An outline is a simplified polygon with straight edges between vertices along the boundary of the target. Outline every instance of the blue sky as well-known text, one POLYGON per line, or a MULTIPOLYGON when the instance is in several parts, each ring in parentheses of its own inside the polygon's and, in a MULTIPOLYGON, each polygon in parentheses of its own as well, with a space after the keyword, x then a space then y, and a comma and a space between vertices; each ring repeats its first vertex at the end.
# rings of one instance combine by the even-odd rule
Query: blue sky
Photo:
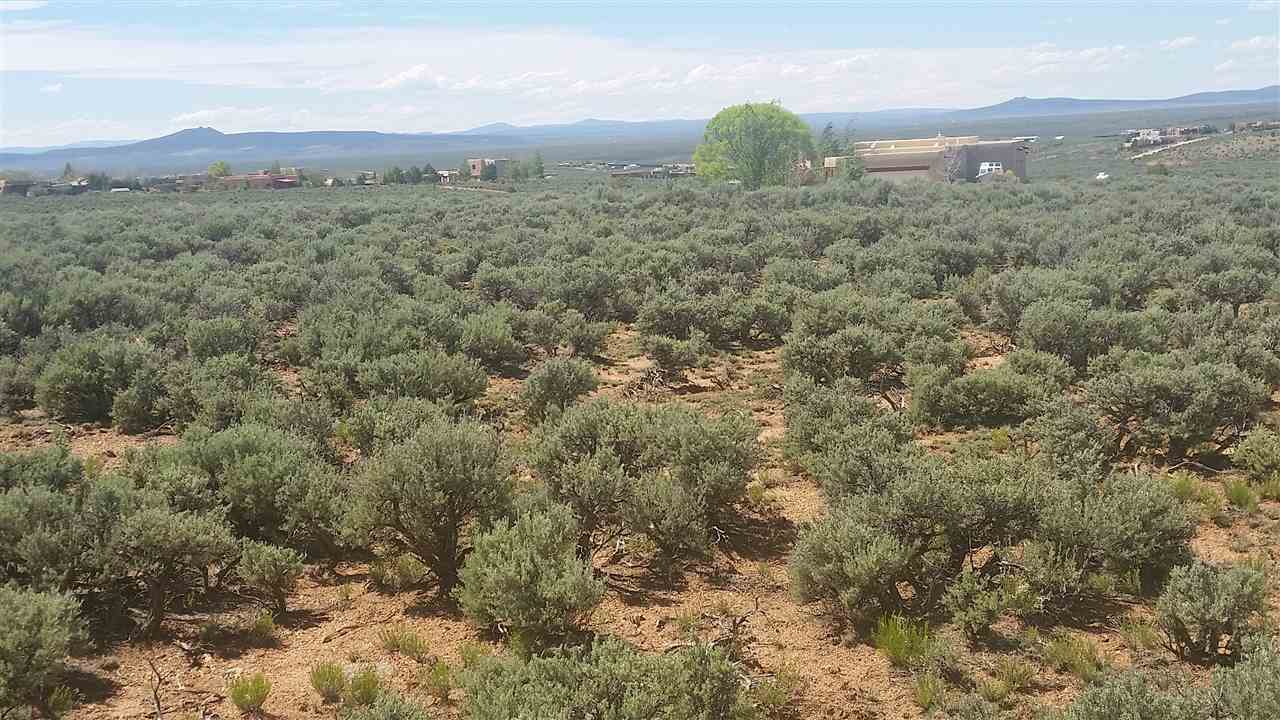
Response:
POLYGON ((201 124, 229 132, 256 130, 357 129, 409 132, 457 130, 497 121, 521 124, 568 122, 589 117, 631 120, 709 116, 727 103, 775 99, 800 112, 876 110, 892 107, 974 107, 1015 96, 1164 97, 1208 90, 1251 88, 1280 82, 1280 4, 1258 0, 1210 3, 1041 2, 779 3, 745 2, 610 2, 470 3, 279 1, 96 2, 0 0, 0 145, 46 145, 88 140, 150 137, 201 124))

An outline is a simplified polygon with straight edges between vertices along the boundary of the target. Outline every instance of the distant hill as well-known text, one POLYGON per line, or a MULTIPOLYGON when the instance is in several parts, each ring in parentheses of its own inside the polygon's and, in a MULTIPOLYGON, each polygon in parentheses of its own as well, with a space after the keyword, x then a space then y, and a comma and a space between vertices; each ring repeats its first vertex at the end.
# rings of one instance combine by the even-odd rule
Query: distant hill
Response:
POLYGON ((1172 98, 1148 100, 1128 100, 1057 98, 1037 98, 1019 97, 994 105, 971 109, 954 111, 948 114, 949 119, 989 119, 1019 117, 1053 116, 1185 107, 1207 107, 1229 105, 1274 103, 1280 104, 1280 85, 1274 85, 1258 89, 1199 93, 1172 98))
MULTIPOLYGON (((553 151, 560 157, 602 157, 643 162, 689 155, 704 132, 707 119, 636 121, 588 119, 579 122, 519 127, 508 123, 495 123, 453 133, 387 133, 364 131, 259 132, 223 133, 208 127, 186 129, 163 137, 109 146, 91 141, 53 149, 11 149, 0 151, 0 169, 19 169, 41 174, 59 173, 67 162, 83 171, 105 171, 122 174, 158 174, 201 170, 215 160, 226 160, 236 171, 261 169, 274 161, 317 169, 363 165, 377 169, 387 165, 431 162, 439 167, 452 166, 468 156, 530 155, 536 150, 553 151)), ((976 132, 976 123, 1024 134, 1032 118, 1050 119, 1093 114, 1252 105, 1280 114, 1280 84, 1258 89, 1202 93, 1157 100, 1120 100, 1018 97, 996 105, 967 109, 937 108, 909 108, 864 112, 813 113, 800 116, 817 130, 830 123, 840 129, 851 124, 859 132, 976 132)), ((1126 123, 1144 121, 1140 116, 1124 118, 1126 123)))
POLYGON ((0 147, 0 154, 37 154, 54 150, 90 148, 100 148, 118 146, 138 142, 134 140, 89 140, 55 146, 38 146, 26 147, 22 146, 0 147))

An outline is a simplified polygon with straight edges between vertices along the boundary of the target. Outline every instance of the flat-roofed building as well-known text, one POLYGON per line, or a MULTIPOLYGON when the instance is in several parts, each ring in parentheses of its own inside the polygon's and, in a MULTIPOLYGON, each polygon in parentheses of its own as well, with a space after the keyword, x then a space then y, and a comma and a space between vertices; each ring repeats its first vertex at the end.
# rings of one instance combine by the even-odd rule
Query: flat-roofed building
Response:
POLYGON ((824 157, 823 172, 829 178, 837 174, 842 164, 854 156, 863 163, 866 175, 898 180, 921 178, 940 181, 975 180, 982 174, 989 174, 995 167, 999 173, 1009 173, 1025 180, 1027 143, 1019 140, 1005 140, 983 141, 977 136, 938 136, 933 138, 875 140, 854 143, 852 155, 824 157))

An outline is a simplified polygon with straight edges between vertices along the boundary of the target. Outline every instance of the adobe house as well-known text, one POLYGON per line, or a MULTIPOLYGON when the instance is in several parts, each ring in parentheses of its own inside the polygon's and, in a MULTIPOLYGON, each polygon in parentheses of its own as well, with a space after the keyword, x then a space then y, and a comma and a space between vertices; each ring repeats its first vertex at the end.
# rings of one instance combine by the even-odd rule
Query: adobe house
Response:
POLYGON ((844 160, 855 156, 863 162, 866 175, 895 180, 921 178, 939 181, 977 180, 980 175, 993 172, 1010 173, 1025 180, 1027 144, 1018 140, 981 141, 977 136, 948 137, 940 135, 934 138, 877 140, 854 143, 854 156, 840 156, 824 158, 823 173, 828 178, 835 176, 844 160))
POLYGON ((466 161, 469 168, 471 177, 478 180, 487 166, 493 166, 496 178, 504 177, 509 171, 510 158, 468 158, 466 161))

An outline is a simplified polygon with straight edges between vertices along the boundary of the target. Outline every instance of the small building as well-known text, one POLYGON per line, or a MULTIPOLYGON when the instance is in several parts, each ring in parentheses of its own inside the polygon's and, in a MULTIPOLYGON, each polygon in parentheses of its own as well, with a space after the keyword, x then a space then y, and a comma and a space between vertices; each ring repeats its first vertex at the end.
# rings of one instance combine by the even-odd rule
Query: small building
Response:
POLYGON ((296 175, 273 174, 269 172, 240 175, 229 175, 217 179, 223 189, 287 189, 300 187, 300 178, 296 175))
POLYGON ((444 185, 449 185, 454 183, 459 175, 458 170, 449 169, 445 170, 437 170, 438 182, 444 185))
POLYGON ((468 158, 466 161, 471 177, 477 179, 481 178, 487 168, 491 167, 495 178, 505 177, 510 173, 510 158, 468 158))
POLYGON ((26 196, 29 191, 39 183, 35 180, 15 179, 0 179, 0 194, 9 195, 26 196))
POLYGON ((932 138, 875 140, 855 143, 852 155, 835 156, 824 158, 822 171, 826 179, 835 176, 844 162, 855 156, 861 161, 866 175, 894 180, 920 178, 938 181, 976 180, 981 176, 997 173, 1014 175, 1025 180, 1027 143, 1018 139, 982 141, 976 136, 939 136, 932 138))

